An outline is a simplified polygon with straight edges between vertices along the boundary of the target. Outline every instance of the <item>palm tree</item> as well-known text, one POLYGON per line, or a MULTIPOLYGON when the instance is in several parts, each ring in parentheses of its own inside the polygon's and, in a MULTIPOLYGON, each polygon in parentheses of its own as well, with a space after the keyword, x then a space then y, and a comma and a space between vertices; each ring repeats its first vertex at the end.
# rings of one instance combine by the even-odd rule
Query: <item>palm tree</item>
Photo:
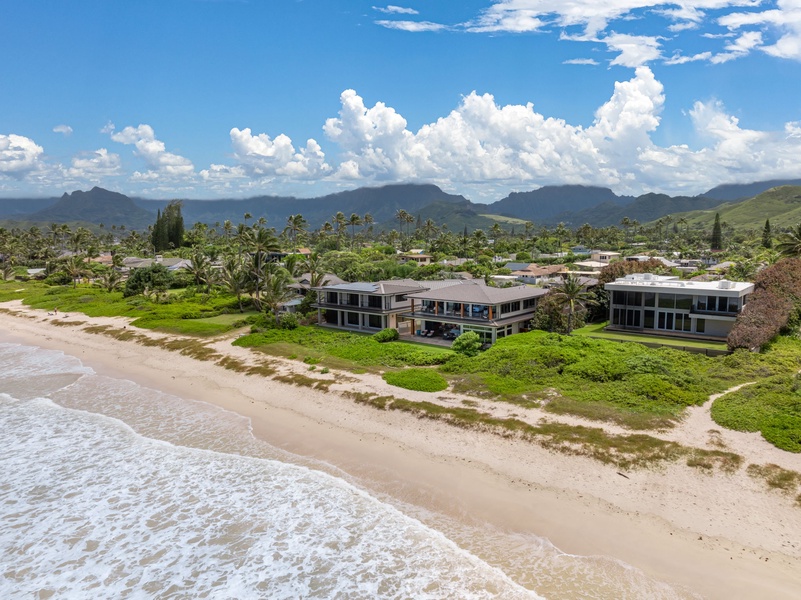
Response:
POLYGON ((339 211, 334 215, 332 220, 336 236, 336 249, 340 251, 342 232, 342 230, 346 228, 347 224, 347 221, 343 212, 339 211))
POLYGON ((260 308, 260 293, 266 265, 269 259, 269 253, 280 251, 280 245, 276 236, 270 230, 257 226, 245 230, 243 238, 244 248, 251 256, 251 260, 250 273, 253 279, 255 295, 254 301, 257 307, 260 308))
POLYGON ((274 263, 270 263, 264 271, 265 277, 261 290, 264 304, 268 306, 275 316, 277 323, 280 307, 294 296, 294 291, 288 287, 293 281, 287 270, 274 263))
POLYGON ((229 291, 236 296, 239 306, 239 311, 243 313, 242 294, 246 291, 248 275, 243 255, 235 253, 229 253, 223 259, 222 268, 220 272, 221 281, 229 291))
POLYGON ((308 223, 300 213, 296 215, 290 215, 287 219, 287 224, 284 230, 285 234, 288 231, 292 249, 296 249, 298 238, 301 234, 305 233, 308 223))
POLYGON ((472 234, 472 238, 471 242, 476 259, 480 254, 482 250, 483 250, 487 243, 487 237, 483 230, 479 229, 475 229, 472 234))
POLYGON ((82 256, 74 255, 67 258, 61 266, 61 270, 72 278, 73 282, 73 288, 77 287, 77 281, 91 272, 87 269, 82 256))
POLYGON ((351 228, 351 252, 354 248, 355 236, 355 227, 364 224, 362 219, 357 213, 352 213, 348 220, 348 224, 351 228))
POLYGON ((191 264, 187 268, 188 272, 194 277, 196 286, 206 285, 206 294, 210 292, 213 281, 214 271, 208 254, 201 248, 195 248, 190 257, 191 264))
POLYGON ((581 282, 579 277, 572 273, 568 273, 561 282, 555 285, 552 289, 551 293, 558 304, 567 308, 568 319, 567 324, 567 334, 570 335, 573 328, 573 319, 577 308, 582 309, 586 308, 586 305, 594 303, 593 295, 587 291, 585 287, 581 282))
POLYGON ((97 283, 101 288, 110 293, 116 290, 122 282, 122 275, 118 270, 111 268, 101 274, 97 283))
POLYGON ((789 257, 797 257, 801 256, 801 222, 788 232, 780 234, 778 243, 775 244, 775 248, 781 255, 789 257))

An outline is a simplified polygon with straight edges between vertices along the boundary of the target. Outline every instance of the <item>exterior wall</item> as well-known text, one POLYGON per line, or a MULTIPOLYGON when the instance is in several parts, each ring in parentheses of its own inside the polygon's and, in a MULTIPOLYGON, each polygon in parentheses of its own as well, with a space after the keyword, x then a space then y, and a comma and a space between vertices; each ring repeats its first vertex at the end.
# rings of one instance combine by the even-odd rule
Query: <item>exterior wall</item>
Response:
MULTIPOLYGON (((610 325, 618 328, 669 333, 689 334, 707 337, 726 337, 730 331, 738 314, 745 302, 745 296, 739 297, 738 293, 721 290, 690 290, 686 288, 650 289, 639 286, 633 286, 629 289, 612 289, 610 301, 610 325)), ((622 284, 616 288, 625 288, 622 284)))

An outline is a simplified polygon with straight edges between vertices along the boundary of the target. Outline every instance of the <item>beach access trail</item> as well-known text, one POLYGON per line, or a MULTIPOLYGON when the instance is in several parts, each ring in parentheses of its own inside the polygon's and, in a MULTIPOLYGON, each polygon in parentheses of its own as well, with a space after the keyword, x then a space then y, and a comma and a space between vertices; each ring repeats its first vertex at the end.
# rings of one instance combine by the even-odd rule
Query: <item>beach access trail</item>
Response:
POLYGON ((513 418, 533 424, 546 420, 598 428, 614 434, 633 433, 616 426, 450 393, 422 393, 389 386, 379 375, 310 371, 306 363, 269 357, 250 349, 231 346, 234 335, 207 341, 211 350, 253 365, 267 361, 282 375, 302 375, 327 382, 328 391, 295 386, 257 375, 246 375, 176 352, 85 331, 90 325, 133 329, 139 335, 162 339, 179 337, 131 327, 128 318, 92 318, 77 314, 52 316, 14 301, 0 304, 0 340, 59 350, 77 357, 99 373, 127 379, 186 398, 212 403, 250 418, 254 435, 295 454, 321 461, 363 482, 369 491, 398 495, 402 500, 452 517, 546 537, 566 554, 613 556, 657 579, 711 598, 798 598, 801 593, 801 509, 792 496, 768 488, 764 482, 745 473, 747 464, 772 464, 801 473, 801 456, 776 449, 758 435, 723 430, 709 418, 710 403, 689 409, 685 420, 673 429, 647 434, 696 448, 723 449, 743 456, 743 466, 734 473, 697 469, 680 462, 624 471, 586 457, 562 454, 519 439, 454 426, 399 411, 381 410, 357 403, 342 393, 354 391, 462 407, 466 399, 474 409, 502 418, 513 418))

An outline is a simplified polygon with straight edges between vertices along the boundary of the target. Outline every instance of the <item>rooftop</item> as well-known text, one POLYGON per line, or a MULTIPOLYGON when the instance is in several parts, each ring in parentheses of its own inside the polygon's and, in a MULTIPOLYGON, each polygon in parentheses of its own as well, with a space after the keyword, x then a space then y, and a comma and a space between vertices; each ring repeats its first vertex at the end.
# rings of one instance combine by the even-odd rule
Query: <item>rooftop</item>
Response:
POLYGON ((421 299, 474 304, 482 304, 491 305, 545 295, 549 291, 529 286, 520 286, 501 288, 488 286, 479 280, 466 280, 456 282, 451 285, 407 295, 411 299, 421 299))

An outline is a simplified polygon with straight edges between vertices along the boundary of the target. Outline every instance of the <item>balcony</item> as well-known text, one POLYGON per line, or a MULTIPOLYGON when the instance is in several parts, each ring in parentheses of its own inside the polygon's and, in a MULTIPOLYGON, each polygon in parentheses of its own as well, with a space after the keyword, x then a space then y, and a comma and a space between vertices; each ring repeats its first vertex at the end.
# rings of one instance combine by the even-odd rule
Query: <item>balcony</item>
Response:
POLYGON ((723 311, 713 310, 708 310, 705 308, 699 308, 697 304, 693 304, 690 309, 690 314, 700 315, 729 317, 736 318, 740 311, 741 307, 736 307, 732 310, 723 311))

